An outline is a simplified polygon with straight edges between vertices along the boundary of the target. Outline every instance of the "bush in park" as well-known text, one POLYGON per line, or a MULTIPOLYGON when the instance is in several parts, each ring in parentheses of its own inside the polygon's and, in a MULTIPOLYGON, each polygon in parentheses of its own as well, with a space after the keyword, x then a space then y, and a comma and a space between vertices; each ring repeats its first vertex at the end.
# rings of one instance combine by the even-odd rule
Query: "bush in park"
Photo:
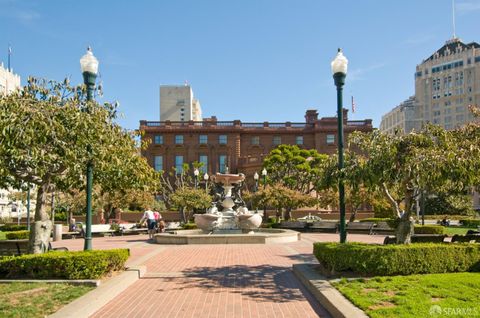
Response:
POLYGON ((480 225, 480 219, 461 219, 460 222, 464 227, 474 227, 472 228, 479 227, 480 225))
POLYGON ((27 226, 25 225, 4 225, 0 227, 0 231, 5 232, 22 231, 27 230, 27 226))
POLYGON ((9 232, 5 233, 5 235, 7 240, 22 239, 28 239, 29 237, 29 233, 31 233, 27 230, 22 230, 24 231, 17 231, 9 232))
POLYGON ((414 228, 414 234, 444 234, 445 230, 446 229, 442 226, 438 225, 415 225, 414 228))
POLYGON ((114 271, 122 270, 130 254, 129 249, 114 249, 110 250, 100 250, 69 252, 59 252, 55 251, 42 254, 31 254, 19 256, 9 256, 0 258, 0 277, 5 278, 21 278, 44 279, 52 278, 61 279, 96 279, 104 276, 114 271))
POLYGON ((473 271, 480 272, 480 244, 458 244, 422 243, 407 245, 403 244, 397 245, 382 245, 355 243, 314 243, 314 254, 323 267, 332 274, 340 272, 352 272, 366 276, 383 275, 387 276, 394 275, 404 275, 473 271))

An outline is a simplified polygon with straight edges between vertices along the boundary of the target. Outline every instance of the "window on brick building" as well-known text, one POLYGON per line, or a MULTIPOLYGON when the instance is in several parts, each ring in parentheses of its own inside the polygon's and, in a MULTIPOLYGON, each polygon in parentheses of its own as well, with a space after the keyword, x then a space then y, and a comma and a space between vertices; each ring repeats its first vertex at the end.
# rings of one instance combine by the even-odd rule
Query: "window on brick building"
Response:
POLYGON ((227 144, 227 135, 219 135, 219 144, 227 144))
POLYGON ((199 143, 202 144, 207 144, 208 142, 208 135, 200 135, 199 138, 199 143))
POLYGON ((207 173, 208 169, 208 156, 206 155, 200 155, 199 158, 199 163, 203 163, 202 167, 199 168, 199 171, 203 174, 207 173))
POLYGON ((255 136, 251 138, 251 144, 253 145, 257 145, 261 144, 259 142, 259 136, 255 136))
POLYGON ((154 156, 154 167, 155 171, 159 171, 163 170, 163 156, 154 156))
POLYGON ((296 144, 299 145, 303 145, 304 142, 303 137, 304 136, 296 136, 296 144))
POLYGON ((155 135, 154 138, 154 144, 163 144, 163 136, 161 135, 155 135))
POLYGON ((225 155, 220 155, 219 158, 219 171, 220 173, 224 173, 226 172, 227 162, 227 156, 225 155))
POLYGON ((274 136, 273 139, 273 144, 276 145, 280 145, 282 143, 281 138, 281 136, 274 136))
POLYGON ((184 136, 182 135, 176 135, 175 138, 175 144, 183 144, 184 142, 184 136))
POLYGON ((333 134, 327 134, 326 139, 326 143, 329 144, 334 144, 335 142, 335 135, 333 134))
POLYGON ((182 155, 179 155, 175 156, 175 165, 176 173, 179 174, 183 172, 183 157, 182 155))

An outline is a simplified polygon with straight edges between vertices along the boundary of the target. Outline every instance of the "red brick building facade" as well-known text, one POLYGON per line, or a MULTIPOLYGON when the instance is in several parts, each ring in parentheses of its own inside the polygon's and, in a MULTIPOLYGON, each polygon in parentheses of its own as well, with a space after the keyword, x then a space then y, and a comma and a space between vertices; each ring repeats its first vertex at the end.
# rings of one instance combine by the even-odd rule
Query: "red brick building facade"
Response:
MULTIPOLYGON (((140 128, 144 133, 143 138, 151 140, 149 147, 141 153, 146 157, 151 166, 158 170, 170 171, 172 167, 180 168, 183 163, 204 162, 204 167, 202 173, 206 172, 210 175, 219 172, 225 172, 227 166, 230 173, 243 173, 250 177, 256 171, 260 172, 264 157, 273 149, 280 144, 295 144, 304 149, 315 149, 321 153, 331 154, 337 152, 337 117, 318 118, 317 110, 307 110, 304 123, 271 123, 267 122, 245 123, 239 120, 229 121, 218 121, 213 117, 200 122, 140 121, 140 128)), ((349 121, 347 116, 348 111, 344 108, 344 125, 345 139, 353 131, 372 132, 372 119, 363 120, 349 121)))

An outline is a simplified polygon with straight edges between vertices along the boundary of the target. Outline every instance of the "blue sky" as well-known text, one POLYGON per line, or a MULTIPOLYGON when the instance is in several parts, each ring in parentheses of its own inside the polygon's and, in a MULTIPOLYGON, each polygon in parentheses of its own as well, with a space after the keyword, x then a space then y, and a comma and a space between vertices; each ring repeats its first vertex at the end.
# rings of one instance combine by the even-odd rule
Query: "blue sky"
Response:
MULTIPOLYGON (((451 0, 361 0, 297 0, 250 0, 234 1, 208 0, 146 1, 0 0, 0 53, 0 61, 6 63, 8 43, 13 47, 12 65, 15 72, 21 75, 23 85, 28 75, 60 80, 69 75, 74 83, 82 81, 78 62, 89 44, 100 61, 100 70, 105 92, 103 100, 118 100, 124 117, 118 121, 127 129, 138 128, 139 120, 159 120, 159 85, 190 83, 202 106, 204 117, 215 115, 221 120, 264 121, 304 121, 305 109, 318 109, 320 116, 334 116, 336 109, 336 96, 329 64, 341 46, 350 62, 344 98, 350 105, 350 96, 354 94, 357 112, 349 115, 351 119, 372 118, 377 128, 383 114, 414 93, 414 77, 415 67, 453 36, 451 0)), ((479 41, 480 0, 456 0, 456 34, 466 42, 479 41)))

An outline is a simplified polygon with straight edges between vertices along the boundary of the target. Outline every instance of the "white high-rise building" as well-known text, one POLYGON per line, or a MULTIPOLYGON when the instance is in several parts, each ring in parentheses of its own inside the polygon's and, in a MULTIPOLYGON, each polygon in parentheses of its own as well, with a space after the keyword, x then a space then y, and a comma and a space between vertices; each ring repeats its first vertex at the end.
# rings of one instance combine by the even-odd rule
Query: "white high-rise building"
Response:
POLYGON ((382 117, 381 123, 379 129, 384 132, 391 134, 398 133, 408 133, 414 129, 419 124, 416 122, 420 121, 415 117, 415 106, 416 108, 415 96, 411 96, 411 97, 400 104, 384 115, 382 117))
MULTIPOLYGON (((16 191, 12 189, 0 189, 0 217, 17 217, 19 212, 24 209, 21 202, 10 199, 10 194, 16 191)), ((20 76, 12 71, 4 67, 3 63, 0 63, 0 95, 4 95, 9 94, 15 90, 21 87, 20 76)))
POLYGON ((200 102, 196 99, 194 97, 193 91, 189 85, 160 85, 160 121, 191 121, 189 120, 197 121, 202 121, 202 112, 200 102))
POLYGON ((0 66, 0 94, 8 94, 10 93, 21 86, 20 81, 20 76, 17 74, 13 73, 13 71, 9 70, 4 67, 3 63, 1 63, 0 66))

